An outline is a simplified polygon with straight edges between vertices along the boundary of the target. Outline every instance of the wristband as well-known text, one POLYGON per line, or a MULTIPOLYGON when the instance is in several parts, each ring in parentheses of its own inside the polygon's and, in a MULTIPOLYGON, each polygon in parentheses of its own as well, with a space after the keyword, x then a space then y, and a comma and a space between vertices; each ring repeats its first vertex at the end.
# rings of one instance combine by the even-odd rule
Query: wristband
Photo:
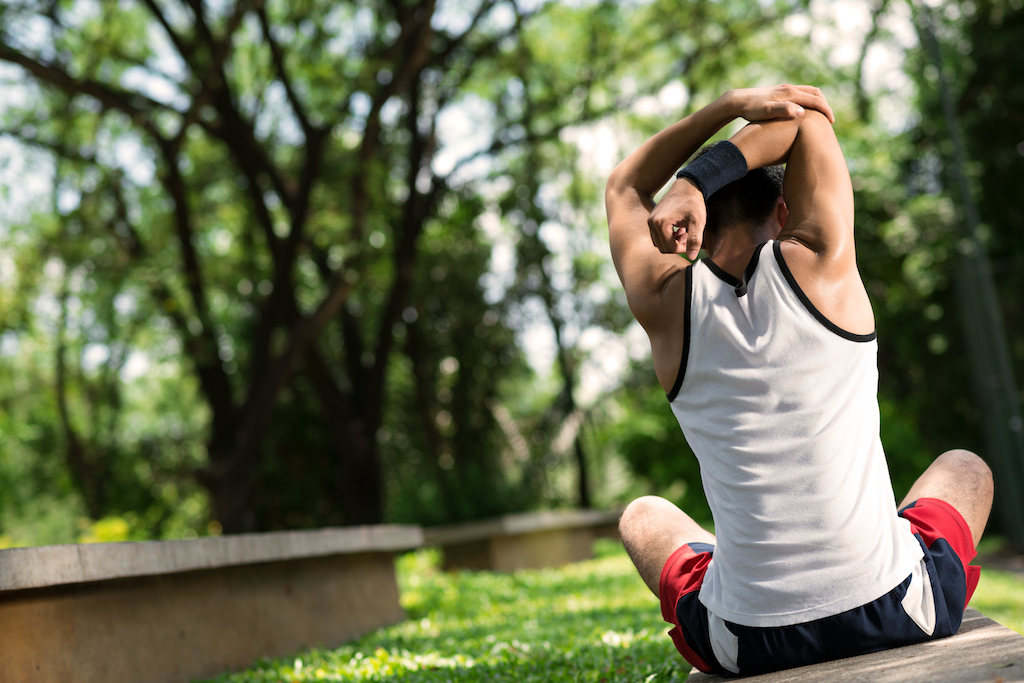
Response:
POLYGON ((732 143, 726 140, 716 144, 690 164, 684 167, 676 174, 676 178, 689 178, 703 194, 705 202, 718 190, 730 183, 743 178, 748 171, 746 159, 740 150, 732 143))

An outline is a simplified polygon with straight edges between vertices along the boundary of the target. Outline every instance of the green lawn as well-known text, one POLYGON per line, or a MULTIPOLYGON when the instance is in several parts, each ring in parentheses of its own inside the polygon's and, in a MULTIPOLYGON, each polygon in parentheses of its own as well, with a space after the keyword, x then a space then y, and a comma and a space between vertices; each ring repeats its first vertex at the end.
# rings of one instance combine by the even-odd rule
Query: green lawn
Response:
MULTIPOLYGON (((399 558, 398 575, 407 622, 381 630, 335 650, 318 650, 283 659, 263 661, 247 671, 214 679, 219 683, 285 683, 313 681, 402 681, 407 683, 493 681, 519 683, 573 681, 652 683, 683 682, 689 667, 674 650, 660 616, 657 601, 644 586, 618 543, 599 542, 599 559, 554 570, 524 571, 511 575, 466 572, 451 575, 437 570, 437 551, 421 551, 399 558)), ((1018 632, 1024 633, 1024 577, 985 569, 971 605, 1018 632)))
POLYGON ((969 605, 992 619, 1024 635, 1024 578, 1017 574, 986 569, 983 567, 981 580, 969 605))
POLYGON ((409 683, 478 681, 519 683, 573 681, 652 683, 682 682, 690 668, 678 655, 666 633, 668 626, 661 621, 658 603, 643 584, 618 544, 600 543, 600 558, 554 570, 524 571, 509 575, 482 573, 445 574, 437 569, 437 552, 423 551, 401 557, 398 567, 402 601, 409 618, 401 624, 381 630, 335 650, 317 650, 289 658, 262 662, 244 672, 216 678, 219 683, 284 683, 312 681, 401 681, 409 683))

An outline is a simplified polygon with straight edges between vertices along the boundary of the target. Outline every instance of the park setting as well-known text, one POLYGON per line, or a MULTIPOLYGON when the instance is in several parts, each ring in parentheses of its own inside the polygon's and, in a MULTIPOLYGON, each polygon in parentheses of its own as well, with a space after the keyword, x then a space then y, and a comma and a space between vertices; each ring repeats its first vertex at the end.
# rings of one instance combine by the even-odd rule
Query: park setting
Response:
MULTIPOLYGON (((866 511, 943 497, 922 473, 956 459, 948 501, 979 565, 938 536, 967 590, 950 637, 766 672, 763 681, 1024 681, 1024 55, 1024 0, 571 0, 0 0, 0 681, 288 683, 306 681, 719 681, 716 673, 762 674, 728 657, 710 630, 714 662, 702 668, 697 645, 665 616, 667 558, 647 516, 663 508, 686 512, 669 552, 721 541, 709 577, 727 568, 737 520, 787 519, 867 535, 866 511), (788 389, 760 401, 765 420, 738 411, 709 447, 712 401, 699 381, 725 332, 698 326, 699 296, 718 285, 753 323, 769 276, 784 284, 801 319, 777 328, 803 346, 769 362, 785 379, 810 358, 828 375, 807 376, 804 405, 788 389), (709 452, 750 453, 786 425, 810 443, 841 420, 799 417, 846 396, 827 382, 869 393, 863 428, 829 438, 843 447, 879 442, 870 487, 850 492, 847 511, 809 523, 806 511, 828 508, 820 484, 854 479, 843 451, 805 492, 798 467, 776 466, 795 486, 748 513, 727 497, 735 473, 755 490, 769 475, 741 464, 721 477, 709 452), (697 228, 667 214, 680 187, 712 210, 706 170, 674 178, 676 169, 721 164, 729 144, 748 170, 789 161, 772 247, 734 251, 709 222, 700 262, 684 258, 697 228), (848 201, 853 289, 815 289, 794 248, 827 253, 812 240, 838 213, 813 213, 838 172, 848 201), (637 260, 679 270, 652 285, 661 309, 646 301, 637 260), (819 138, 838 141, 834 167, 811 155, 819 138), (788 129, 785 154, 762 149, 788 129), (704 140, 730 140, 691 160, 704 140), (849 314, 861 295, 868 320, 849 314)), ((923 521, 909 518, 894 566, 937 551, 923 521)), ((905 616, 932 637, 935 610, 918 615, 900 591, 905 616)), ((742 555, 746 572, 776 561, 765 544, 742 555)), ((783 628, 809 620, 739 621, 745 627, 783 628)), ((943 595, 930 563, 923 596, 943 595)), ((796 574, 806 547, 783 563, 796 574)), ((699 599, 721 621, 707 589, 699 599)))

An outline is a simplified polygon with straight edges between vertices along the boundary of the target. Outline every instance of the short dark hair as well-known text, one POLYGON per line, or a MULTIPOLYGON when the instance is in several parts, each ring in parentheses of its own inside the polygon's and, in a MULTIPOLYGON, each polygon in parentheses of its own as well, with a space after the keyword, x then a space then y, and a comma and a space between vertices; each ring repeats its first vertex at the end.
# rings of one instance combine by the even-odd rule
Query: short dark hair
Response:
MULTIPOLYGON (((751 223, 758 225, 768 219, 775 207, 778 198, 782 195, 784 166, 778 165, 749 170, 745 177, 723 187, 713 194, 707 202, 707 220, 705 230, 718 234, 723 228, 742 223, 751 223)), ((701 148, 694 157, 694 161, 715 146, 717 142, 701 148)))

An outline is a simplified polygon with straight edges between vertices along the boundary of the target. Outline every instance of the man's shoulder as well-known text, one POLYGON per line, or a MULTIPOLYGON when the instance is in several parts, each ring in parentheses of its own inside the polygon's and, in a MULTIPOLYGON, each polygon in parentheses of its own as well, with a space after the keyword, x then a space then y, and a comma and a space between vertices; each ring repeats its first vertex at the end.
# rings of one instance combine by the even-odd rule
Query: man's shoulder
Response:
POLYGON ((796 237, 780 235, 775 248, 781 270, 791 286, 813 313, 817 313, 837 328, 857 338, 873 335, 875 330, 873 310, 851 249, 849 256, 815 252, 811 246, 796 237))

